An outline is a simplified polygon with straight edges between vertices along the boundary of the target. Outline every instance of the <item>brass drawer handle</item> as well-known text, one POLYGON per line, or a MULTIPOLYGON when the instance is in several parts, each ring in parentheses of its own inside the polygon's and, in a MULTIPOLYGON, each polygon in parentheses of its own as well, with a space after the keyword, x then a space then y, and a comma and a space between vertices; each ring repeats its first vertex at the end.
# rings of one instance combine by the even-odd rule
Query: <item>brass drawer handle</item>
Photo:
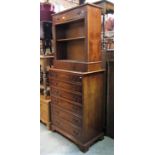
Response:
POLYGON ((55 73, 50 73, 49 76, 52 77, 57 77, 57 74, 55 73))
POLYGON ((75 77, 73 76, 69 79, 71 79, 71 81, 75 81, 75 77))
POLYGON ((54 76, 54 73, 52 73, 48 74, 52 77, 54 76))
POLYGON ((56 96, 57 95, 60 95, 60 92, 59 91, 55 91, 56 96))
POLYGON ((51 94, 58 95, 60 94, 60 92, 56 90, 51 90, 51 94))
POLYGON ((80 15, 84 14, 84 13, 83 9, 82 11, 80 11, 76 14, 80 15))
POLYGON ((74 81, 78 81, 82 79, 81 75, 80 77, 74 76, 70 78, 72 79, 70 80, 74 81))
POLYGON ((59 84, 56 82, 54 83, 53 81, 53 85, 57 86, 59 84))
POLYGON ((80 15, 83 14, 83 13, 84 12, 80 11, 76 14, 80 15))
POLYGON ((81 99, 79 97, 75 96, 74 97, 75 101, 77 102, 81 102, 81 99))
POLYGON ((76 100, 74 101, 78 101, 78 97, 77 96, 73 96, 73 98, 76 100))
POLYGON ((62 19, 65 20, 65 18, 67 17, 63 16, 62 19))

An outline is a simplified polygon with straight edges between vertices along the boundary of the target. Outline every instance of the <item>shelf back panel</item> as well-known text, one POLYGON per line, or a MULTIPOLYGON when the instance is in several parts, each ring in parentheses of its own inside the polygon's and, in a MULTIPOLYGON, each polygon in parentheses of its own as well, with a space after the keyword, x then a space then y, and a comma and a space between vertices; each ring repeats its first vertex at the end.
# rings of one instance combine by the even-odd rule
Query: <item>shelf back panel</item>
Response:
POLYGON ((56 39, 61 39, 72 38, 81 37, 85 36, 84 25, 84 19, 81 20, 72 22, 64 24, 58 25, 56 27, 56 39))
POLYGON ((67 51, 67 55, 69 60, 71 60, 84 61, 85 59, 84 53, 85 55, 84 46, 84 40, 78 40, 74 41, 68 42, 67 51))
POLYGON ((57 42, 57 60, 69 60, 84 61, 85 59, 84 43, 84 39, 80 39, 82 40, 76 40, 76 41, 74 40, 66 42, 57 42))

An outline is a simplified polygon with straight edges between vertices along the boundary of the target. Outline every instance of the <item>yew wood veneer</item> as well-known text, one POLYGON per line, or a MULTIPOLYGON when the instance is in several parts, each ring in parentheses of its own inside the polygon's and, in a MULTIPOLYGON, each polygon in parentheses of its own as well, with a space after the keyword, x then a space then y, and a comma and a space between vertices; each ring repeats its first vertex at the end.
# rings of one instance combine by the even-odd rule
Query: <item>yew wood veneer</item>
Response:
POLYGON ((51 101, 51 129, 60 133, 78 145, 80 149, 84 152, 88 150, 89 146, 93 144, 96 140, 104 138, 103 128, 105 112, 105 90, 106 86, 105 81, 105 71, 102 67, 101 50, 101 8, 95 5, 89 4, 85 4, 80 6, 61 12, 57 14, 53 15, 53 31, 54 43, 55 55, 54 66, 50 69, 49 74, 50 87, 51 101))

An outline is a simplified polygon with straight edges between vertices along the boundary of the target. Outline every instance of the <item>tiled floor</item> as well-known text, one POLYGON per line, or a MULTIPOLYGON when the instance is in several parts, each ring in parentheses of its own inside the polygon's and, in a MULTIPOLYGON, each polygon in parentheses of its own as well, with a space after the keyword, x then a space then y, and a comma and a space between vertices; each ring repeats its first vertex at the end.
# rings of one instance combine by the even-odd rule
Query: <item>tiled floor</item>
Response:
POLYGON ((96 143, 90 147, 88 152, 84 153, 81 152, 75 144, 71 142, 66 138, 55 132, 50 132, 52 131, 47 130, 46 125, 45 127, 42 123, 40 126, 40 155, 114 155, 114 140, 108 137, 105 137, 104 140, 100 141, 96 143))

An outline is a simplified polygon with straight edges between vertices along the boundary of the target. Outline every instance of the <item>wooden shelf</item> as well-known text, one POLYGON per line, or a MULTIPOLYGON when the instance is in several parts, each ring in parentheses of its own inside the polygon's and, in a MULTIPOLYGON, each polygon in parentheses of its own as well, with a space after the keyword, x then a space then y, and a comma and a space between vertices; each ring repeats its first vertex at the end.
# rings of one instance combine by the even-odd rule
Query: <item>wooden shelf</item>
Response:
POLYGON ((40 58, 44 59, 49 58, 54 58, 54 56, 52 55, 40 55, 40 58))
POLYGON ((82 39, 86 39, 85 38, 84 36, 80 37, 71 38, 61 39, 57 39, 58 42, 69 41, 82 39))
POLYGON ((79 21, 84 20, 84 18, 82 17, 78 17, 80 18, 72 19, 70 20, 57 23, 55 23, 56 26, 60 25, 64 25, 70 23, 78 22, 79 21))

